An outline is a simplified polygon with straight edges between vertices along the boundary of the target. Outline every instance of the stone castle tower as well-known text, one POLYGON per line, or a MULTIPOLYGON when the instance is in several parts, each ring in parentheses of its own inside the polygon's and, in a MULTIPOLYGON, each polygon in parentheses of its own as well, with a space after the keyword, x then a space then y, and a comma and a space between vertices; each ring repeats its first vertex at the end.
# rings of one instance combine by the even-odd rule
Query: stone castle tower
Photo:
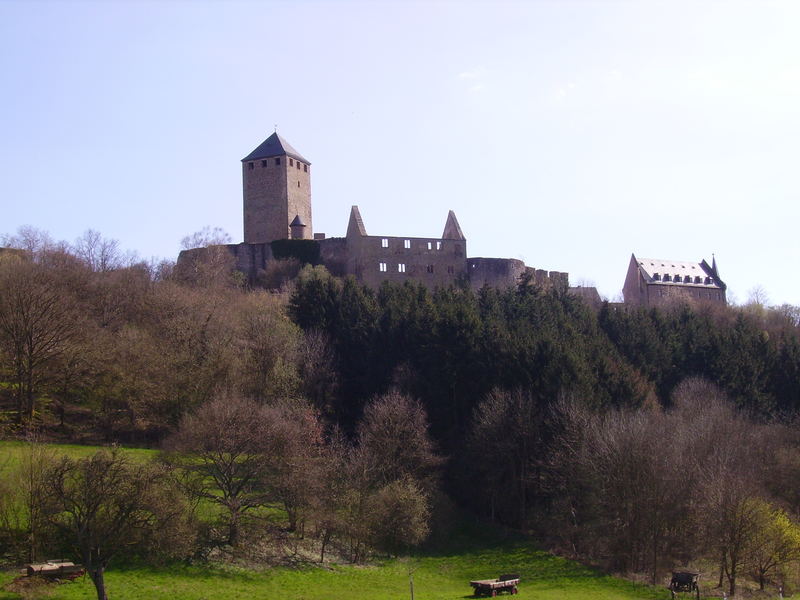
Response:
POLYGON ((310 179, 310 163, 279 135, 276 131, 246 157, 242 159, 243 191, 244 242, 248 244, 265 243, 280 239, 309 239, 313 238, 310 179))

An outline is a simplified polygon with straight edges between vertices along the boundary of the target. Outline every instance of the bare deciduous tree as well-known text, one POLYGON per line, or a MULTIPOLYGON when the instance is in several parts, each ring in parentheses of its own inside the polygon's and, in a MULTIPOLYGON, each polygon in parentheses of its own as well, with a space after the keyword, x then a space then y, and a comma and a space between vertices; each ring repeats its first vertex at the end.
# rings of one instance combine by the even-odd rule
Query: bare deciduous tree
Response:
POLYGON ((261 451, 264 463, 263 482, 268 492, 269 499, 280 503, 286 512, 288 520, 288 529, 303 534, 306 516, 315 507, 322 491, 323 475, 322 470, 325 465, 325 449, 322 423, 314 410, 298 402, 292 403, 286 401, 264 408, 266 429, 261 451))
POLYGON ((117 240, 103 238, 97 230, 87 229, 75 242, 73 249, 74 254, 91 270, 95 272, 106 272, 119 268, 124 265, 117 240))
POLYGON ((62 353, 65 347, 77 335, 75 317, 70 305, 70 299, 63 294, 43 267, 27 260, 12 256, 0 259, 0 350, 6 357, 11 367, 10 378, 15 387, 17 418, 18 422, 29 422, 34 415, 37 390, 47 374, 46 366, 62 353))
POLYGON ((154 465, 133 462, 118 450, 107 451, 103 450, 88 458, 76 460, 65 457, 44 471, 42 485, 46 500, 44 512, 49 523, 62 532, 70 543, 74 545, 95 587, 98 600, 108 600, 104 576, 108 563, 126 549, 137 544, 158 543, 161 551, 166 550, 168 540, 188 539, 181 526, 184 522, 185 506, 165 470, 154 465))
POLYGON ((184 416, 177 431, 165 444, 168 462, 181 468, 186 475, 184 482, 187 490, 193 495, 218 505, 227 511, 227 542, 235 546, 239 541, 241 519, 250 511, 267 503, 268 497, 263 482, 266 467, 262 452, 266 435, 266 421, 263 407, 252 401, 229 395, 222 395, 204 404, 191 414, 184 416))
POLYGON ((420 403, 397 391, 393 390, 370 402, 365 408, 363 417, 358 426, 358 445, 363 455, 367 477, 379 487, 407 476, 413 478, 426 491, 435 488, 438 476, 438 470, 444 461, 437 455, 434 444, 428 432, 428 420, 424 409, 420 403))

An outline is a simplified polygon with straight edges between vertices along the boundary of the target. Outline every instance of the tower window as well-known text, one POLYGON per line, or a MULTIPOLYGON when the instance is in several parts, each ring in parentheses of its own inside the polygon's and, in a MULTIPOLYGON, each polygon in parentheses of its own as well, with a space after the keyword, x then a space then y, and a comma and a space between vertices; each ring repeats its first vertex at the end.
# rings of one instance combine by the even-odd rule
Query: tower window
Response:
POLYGON ((426 268, 427 273, 433 273, 434 271, 434 265, 428 265, 426 268))
POLYGON ((281 162, 280 158, 275 158, 274 161, 276 163, 274 164, 279 166, 281 163, 281 162))
POLYGON ((298 189, 300 187, 300 183, 298 180, 297 185, 298 189))
POLYGON ((405 240, 404 241, 404 248, 406 249, 410 249, 411 247, 411 241, 407 239, 405 240))
POLYGON ((253 162, 249 162, 248 165, 249 170, 253 170, 254 168, 254 164, 253 162))
POLYGON ((442 246, 442 242, 438 241, 436 243, 436 248, 437 250, 441 250, 442 246))
POLYGON ((383 262, 379 262, 379 271, 382 272, 386 272, 387 270, 387 263, 383 262))
POLYGON ((447 270, 448 274, 454 274, 454 267, 451 265, 447 267, 447 270))
POLYGON ((289 161, 289 166, 294 166, 294 162, 293 159, 290 158, 289 161))
POLYGON ((308 167, 305 163, 303 166, 304 172, 308 172, 308 167))
POLYGON ((266 160, 262 160, 261 163, 262 168, 266 167, 267 166, 267 162, 266 160))
POLYGON ((382 238, 381 243, 381 247, 384 248, 388 248, 388 239, 386 238, 382 238))
POLYGON ((297 164, 297 166, 296 164, 298 170, 300 169, 301 165, 298 161, 297 164))
POLYGON ((406 271, 406 265, 403 263, 399 263, 398 266, 398 272, 403 273, 407 272, 406 271))
POLYGON ((428 251, 429 250, 433 249, 432 248, 432 242, 427 242, 428 251))

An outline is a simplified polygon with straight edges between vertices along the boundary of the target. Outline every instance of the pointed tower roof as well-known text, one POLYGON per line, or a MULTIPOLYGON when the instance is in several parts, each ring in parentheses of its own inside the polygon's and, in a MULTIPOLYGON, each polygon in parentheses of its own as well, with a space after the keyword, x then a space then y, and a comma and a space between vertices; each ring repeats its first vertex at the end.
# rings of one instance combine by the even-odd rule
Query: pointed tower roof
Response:
POLYGON ((303 221, 299 215, 296 215, 292 222, 290 223, 290 227, 300 226, 302 227, 306 227, 306 225, 303 221))
POLYGON ((301 155, 284 139, 276 132, 275 132, 247 156, 241 160, 243 162, 285 155, 293 158, 310 165, 311 163, 301 155))
POLYGON ((450 210, 447 219, 443 234, 442 235, 442 239, 448 239, 465 240, 465 237, 456 218, 454 211, 450 210))
POLYGON ((368 236, 357 205, 352 206, 346 235, 347 239, 356 236, 368 236))

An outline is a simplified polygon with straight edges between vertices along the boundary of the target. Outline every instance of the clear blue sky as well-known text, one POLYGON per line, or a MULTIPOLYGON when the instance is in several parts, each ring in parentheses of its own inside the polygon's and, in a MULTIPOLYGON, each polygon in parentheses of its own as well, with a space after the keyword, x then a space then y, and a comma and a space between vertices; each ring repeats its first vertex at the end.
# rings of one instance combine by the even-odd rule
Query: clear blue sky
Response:
POLYGON ((208 225, 221 227, 241 242, 241 159, 277 128, 313 165, 312 190, 315 230, 343 236, 351 204, 359 205, 369 234, 440 236, 449 208, 455 211, 468 241, 468 255, 521 258, 532 267, 569 272, 572 283, 592 282, 610 299, 620 293, 631 252, 647 257, 700 261, 716 253, 721 275, 738 301, 745 301, 752 287, 762 285, 772 303, 800 304, 798 223, 800 195, 800 2, 406 2, 68 2, 0 0, 0 234, 29 223, 69 242, 90 227, 144 256, 176 257, 181 238, 208 225))

